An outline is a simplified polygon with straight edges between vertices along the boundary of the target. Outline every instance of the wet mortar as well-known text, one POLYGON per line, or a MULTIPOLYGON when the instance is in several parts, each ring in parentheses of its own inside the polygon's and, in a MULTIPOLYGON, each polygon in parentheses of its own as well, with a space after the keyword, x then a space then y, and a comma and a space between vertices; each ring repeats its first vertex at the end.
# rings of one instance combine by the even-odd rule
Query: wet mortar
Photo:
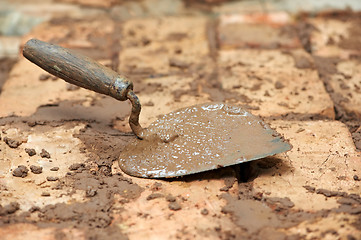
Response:
MULTIPOLYGON (((71 127, 83 121, 87 126, 74 136, 78 138, 85 144, 82 151, 87 152, 87 158, 79 159, 79 163, 68 166, 69 172, 62 178, 50 176, 45 177, 49 181, 56 181, 55 190, 72 189, 72 191, 62 193, 70 196, 78 190, 83 190, 87 201, 69 204, 61 203, 43 207, 35 206, 28 211, 18 213, 19 204, 15 202, 11 205, 1 206, 0 226, 18 223, 32 223, 39 227, 53 227, 57 229, 74 228, 84 229, 88 239, 128 239, 121 232, 119 228, 111 225, 114 212, 118 212, 122 209, 113 209, 115 196, 125 203, 138 198, 143 189, 129 179, 120 174, 111 174, 112 163, 118 159, 119 153, 133 135, 116 131, 112 126, 111 121, 116 117, 125 117, 130 109, 129 104, 115 102, 119 109, 108 108, 109 112, 107 115, 107 109, 103 109, 104 115, 92 118, 98 112, 97 108, 109 99, 99 98, 90 110, 79 103, 68 104, 65 102, 58 105, 40 107, 36 113, 29 117, 12 117, 0 119, 0 125, 15 127, 21 131, 31 131, 41 132, 56 126, 71 127), (18 206, 15 210, 11 210, 13 206, 18 206), (90 117, 94 120, 84 121, 90 117), (75 120, 80 118, 84 120, 75 120)), ((20 166, 12 171, 15 177, 24 177, 30 172, 27 166, 20 166)), ((42 174, 41 167, 31 165, 30 170, 35 174, 42 174)), ((39 155, 45 158, 51 157, 45 148, 39 155)), ((30 158, 35 153, 35 149, 25 149, 30 158)), ((44 191, 41 196, 45 197, 50 196, 50 192, 44 191)), ((52 170, 57 171, 58 167, 52 170)))
MULTIPOLYGON (((56 229, 73 228, 85 229, 87 238, 92 239, 128 239, 121 232, 119 228, 111 225, 114 213, 122 210, 113 208, 115 197, 121 198, 124 203, 137 199, 140 195, 143 189, 126 177, 121 174, 111 174, 111 168, 112 164, 118 157, 119 151, 129 138, 128 136, 113 136, 104 132, 100 132, 88 125, 85 129, 75 136, 84 142, 84 150, 88 153, 87 158, 76 164, 69 165, 69 172, 62 178, 47 176, 47 181, 57 181, 57 185, 53 189, 60 191, 64 188, 73 190, 62 193, 71 196, 77 190, 83 190, 86 198, 86 202, 76 202, 71 204, 61 203, 51 205, 47 205, 43 207, 35 206, 27 211, 15 215, 19 208, 19 204, 15 202, 5 206, 0 206, 0 226, 17 223, 31 223, 42 228, 55 227, 56 229)), ((26 166, 20 166, 12 172, 18 177, 25 177, 29 171, 26 166)), ((29 128, 24 119, 18 119, 19 123, 13 122, 13 126, 17 126, 21 129, 25 129, 29 128)), ((43 174, 41 167, 32 165, 30 168, 33 173, 38 174, 43 174)), ((57 125, 72 125, 72 123, 58 121, 57 125)), ((47 125, 35 126, 35 131, 38 131, 47 125)), ((50 196, 50 193, 43 191, 42 197, 50 196)), ((110 132, 114 131, 108 126, 110 132)))
MULTIPOLYGON (((222 212, 230 216, 233 220, 243 231, 235 231, 231 233, 231 237, 226 239, 258 239, 262 236, 268 238, 268 234, 272 234, 272 239, 302 239, 306 236, 296 234, 290 235, 285 233, 280 229, 286 229, 295 226, 308 219, 315 219, 342 212, 358 216, 358 220, 353 221, 350 225, 359 226, 361 218, 361 199, 359 195, 355 194, 348 194, 344 192, 333 191, 329 191, 325 189, 311 190, 314 194, 322 194, 329 198, 334 197, 338 197, 339 207, 326 210, 312 211, 306 211, 295 208, 293 202, 287 197, 282 198, 268 197, 264 192, 257 192, 253 189, 252 182, 246 182, 244 183, 239 183, 239 192, 237 196, 233 196, 227 193, 222 194, 221 197, 227 201, 227 205, 223 207, 222 212)), ((349 239, 356 239, 360 236, 354 235, 349 235, 349 239)), ((338 229, 331 229, 334 235, 338 235, 338 229)), ((324 232, 323 235, 329 234, 329 232, 324 232)), ((307 189, 311 188, 308 186, 303 186, 307 189)))
POLYGON ((140 177, 160 178, 181 176, 219 168, 258 159, 290 150, 291 146, 284 139, 261 120, 238 106, 220 103, 209 103, 185 108, 165 115, 161 117, 147 128, 147 133, 150 137, 143 140, 135 139, 121 152, 119 163, 122 170, 128 174, 140 177), (166 143, 156 139, 170 139, 166 143))

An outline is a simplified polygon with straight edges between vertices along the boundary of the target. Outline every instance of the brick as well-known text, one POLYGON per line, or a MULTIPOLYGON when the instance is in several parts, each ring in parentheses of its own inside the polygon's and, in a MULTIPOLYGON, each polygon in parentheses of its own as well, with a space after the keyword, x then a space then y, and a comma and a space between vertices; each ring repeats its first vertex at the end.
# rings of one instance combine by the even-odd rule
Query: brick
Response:
POLYGON ((316 18, 307 20, 317 29, 313 31, 310 37, 312 53, 315 55, 325 57, 338 57, 342 59, 348 59, 352 54, 361 55, 360 50, 356 48, 350 48, 346 46, 346 41, 352 37, 353 38, 361 37, 360 35, 358 35, 351 31, 352 28, 356 28, 360 25, 351 18, 345 21, 339 19, 325 18, 316 18))
POLYGON ((137 94, 140 100, 143 105, 142 110, 140 117, 140 123, 147 126, 154 121, 161 115, 163 115, 181 108, 191 106, 197 104, 208 102, 208 95, 200 92, 197 94, 187 95, 189 94, 182 95, 178 98, 175 96, 178 95, 174 92, 181 90, 183 92, 191 91, 190 83, 194 82, 194 77, 174 76, 167 76, 169 77, 155 78, 149 78, 144 80, 142 84, 144 86, 145 84, 144 90, 139 91, 137 94), (159 86, 153 91, 146 90, 147 86, 159 86), (149 102, 152 103, 151 106, 147 106, 149 102))
MULTIPOLYGON (((57 2, 45 0, 47 1, 40 1, 34 4, 34 2, 22 1, 7 1, 7 9, 17 9, 13 12, 17 12, 23 15, 24 19, 23 21, 27 21, 26 26, 34 26, 42 21, 46 21, 53 18, 76 18, 78 19, 93 16, 98 16, 105 12, 100 9, 88 9, 90 8, 85 9, 80 6, 63 3, 56 1, 57 2)), ((6 9, 4 4, 2 9, 6 9)))
POLYGON ((333 104, 313 66, 313 60, 307 53, 302 50, 295 50, 287 52, 279 50, 258 50, 242 49, 244 50, 220 51, 219 55, 220 79, 223 88, 229 91, 238 93, 250 100, 246 103, 255 109, 253 113, 263 116, 275 116, 290 113, 316 115, 320 115, 330 118, 334 118, 333 104))
MULTIPOLYGON (((48 130, 40 130, 36 128, 20 131, 21 125, 14 126, 8 123, 0 127, 3 137, 7 136, 11 138, 16 137, 24 139, 24 143, 15 149, 11 149, 5 146, 4 142, 0 140, 0 160, 0 175, 2 179, 1 184, 7 190, 0 193, 0 204, 4 205, 14 201, 20 202, 21 210, 25 211, 29 209, 33 206, 42 206, 48 204, 52 204, 66 202, 70 200, 83 200, 84 194, 77 193, 71 196, 66 196, 58 197, 62 194, 57 190, 52 188, 56 183, 45 182, 51 168, 55 166, 60 166, 59 170, 55 172, 51 172, 51 177, 63 178, 68 170, 65 166, 69 166, 74 163, 78 163, 82 159, 86 158, 85 153, 80 153, 81 141, 72 135, 79 133, 79 129, 83 128, 86 124, 78 124, 78 126, 70 128, 64 126, 47 128, 48 130), (43 166, 43 174, 30 174, 25 178, 13 178, 10 171, 20 165, 28 166, 33 165, 43 166), (25 148, 34 148, 38 154, 44 149, 51 153, 52 162, 47 159, 41 159, 38 155, 30 159, 27 153, 25 155, 25 148), (49 192, 51 196, 44 198, 39 198, 44 191, 49 192)), ((63 189, 64 193, 68 190, 63 189)))
POLYGON ((260 176, 254 180, 254 186, 257 191, 266 192, 270 192, 272 197, 289 197, 294 204, 296 208, 311 211, 315 211, 323 209, 330 209, 338 206, 336 199, 332 198, 325 199, 323 195, 308 192, 303 186, 307 185, 318 189, 323 188, 329 190, 358 194, 361 184, 353 181, 354 174, 361 171, 360 156, 355 149, 355 145, 345 124, 335 121, 286 121, 278 120, 271 123, 271 127, 273 127, 285 137, 293 145, 293 149, 285 154, 280 154, 273 158, 267 160, 278 164, 272 169, 261 169, 260 176))
MULTIPOLYGON (((116 218, 115 223, 127 226, 123 231, 131 239, 175 239, 181 230, 187 228, 186 236, 190 237, 197 235, 201 232, 207 236, 211 236, 216 233, 215 228, 220 227, 225 231, 233 231, 236 227, 230 218, 220 213, 225 201, 217 197, 222 193, 220 190, 224 185, 224 179, 215 179, 211 177, 210 179, 200 179, 196 181, 185 182, 169 181, 156 181, 162 183, 162 188, 159 192, 165 195, 171 194, 176 197, 176 201, 180 203, 182 209, 178 211, 171 211, 168 206, 169 202, 164 199, 157 201, 147 201, 147 197, 152 193, 150 187, 155 181, 143 179, 132 178, 133 181, 146 189, 136 201, 127 203, 118 207, 126 209, 119 214, 120 215, 116 218), (206 217, 200 213, 203 208, 208 209, 209 213, 206 217)), ((237 191, 235 187, 232 191, 237 191)))
POLYGON ((81 240, 86 239, 85 234, 82 230, 65 228, 64 229, 54 230, 54 228, 41 228, 37 227, 32 224, 25 224, 21 223, 19 224, 13 224, 0 228, 0 233, 3 240, 18 240, 23 239, 25 235, 26 238, 31 240, 34 239, 52 240, 56 239, 60 235, 69 239, 73 239, 75 238, 81 240))
POLYGON ((360 236, 360 232, 356 224, 352 226, 348 225, 349 221, 356 222, 358 217, 350 215, 341 213, 342 214, 331 214, 326 218, 320 218, 300 224, 299 226, 288 229, 287 230, 288 233, 297 235, 298 234, 302 235, 307 236, 306 239, 312 239, 327 238, 331 239, 335 237, 334 232, 330 230, 330 226, 332 226, 332 229, 337 229, 337 236, 341 238, 345 238, 346 239, 351 236, 360 236))
POLYGON ((360 46, 361 33, 357 31, 359 24, 359 19, 351 15, 346 20, 327 18, 319 18, 311 19, 310 22, 318 29, 311 34, 311 44, 314 56, 316 56, 330 59, 333 64, 331 65, 323 64, 323 59, 319 60, 319 65, 323 74, 323 78, 330 89, 330 93, 337 107, 341 109, 349 115, 361 118, 361 111, 359 108, 361 102, 358 96, 361 92, 360 71, 360 64, 358 60, 354 60, 355 56, 361 56, 360 46))
POLYGON ((26 41, 32 38, 36 38, 40 40, 60 45, 64 47, 72 49, 82 54, 97 60, 107 60, 112 59, 115 50, 113 46, 114 42, 114 34, 116 23, 107 17, 99 17, 95 19, 93 18, 77 20, 69 18, 45 22, 37 26, 28 34, 22 38, 22 45, 24 45, 26 41))
POLYGON ((91 97, 96 95, 95 93, 84 89, 79 89, 75 91, 68 91, 66 82, 62 80, 58 79, 54 81, 50 79, 45 81, 39 80, 39 77, 46 72, 24 58, 21 58, 14 66, 7 80, 3 86, 0 98, 0 116, 4 117, 12 115, 23 116, 34 114, 39 106, 49 104, 53 104, 65 100, 86 100, 91 101, 91 97))
POLYGON ((122 32, 122 38, 120 42, 122 49, 119 58, 119 68, 122 72, 129 73, 151 73, 164 74, 181 72, 186 69, 193 68, 202 63, 209 53, 209 47, 206 38, 206 24, 207 22, 205 18, 191 17, 169 17, 160 19, 153 18, 129 20, 124 24, 122 32))
POLYGON ((291 24, 291 20, 289 15, 283 12, 278 13, 264 14, 257 13, 240 15, 236 14, 230 15, 222 15, 219 20, 218 33, 218 37, 219 47, 222 49, 245 48, 245 47, 260 48, 300 48, 301 45, 295 31, 291 31, 287 25, 291 24))
POLYGON ((361 98, 359 97, 361 93, 361 65, 359 61, 355 60, 345 60, 337 63, 337 73, 333 74, 329 79, 329 83, 332 88, 336 100, 345 111, 349 113, 354 114, 361 120, 361 108, 360 110, 361 102, 361 98))

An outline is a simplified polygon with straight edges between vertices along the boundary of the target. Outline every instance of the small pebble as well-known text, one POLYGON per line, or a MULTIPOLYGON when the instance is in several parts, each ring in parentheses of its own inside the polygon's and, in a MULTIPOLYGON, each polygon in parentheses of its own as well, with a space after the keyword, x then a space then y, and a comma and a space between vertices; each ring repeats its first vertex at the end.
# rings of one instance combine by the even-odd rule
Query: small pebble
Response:
POLYGON ((97 190, 93 189, 87 189, 86 192, 86 197, 93 197, 97 194, 97 190))
POLYGON ((36 206, 34 206, 32 207, 28 210, 31 214, 32 213, 36 211, 39 211, 40 209, 40 207, 36 206))
POLYGON ((177 202, 170 202, 168 206, 170 210, 172 210, 177 211, 181 209, 181 205, 177 202))
POLYGON ((46 181, 56 181, 60 179, 57 177, 48 176, 46 179, 48 180, 46 181))
POLYGON ((31 172, 35 174, 41 174, 42 173, 42 169, 44 169, 40 166, 31 165, 30 168, 31 172))
POLYGON ((44 192, 40 195, 46 197, 50 196, 50 193, 48 192, 44 192))
POLYGON ((281 89, 285 87, 283 83, 279 81, 278 80, 275 84, 275 88, 277 89, 281 89))
POLYGON ((358 175, 354 175, 353 178, 355 181, 360 181, 360 177, 359 179, 358 175))
POLYGON ((12 173, 13 175, 13 176, 17 177, 21 177, 23 178, 27 176, 29 170, 28 170, 26 166, 22 165, 19 165, 18 168, 14 169, 12 173))
POLYGON ((36 126, 36 122, 34 121, 29 121, 27 122, 29 127, 33 127, 36 126))
POLYGON ((300 128, 295 132, 298 133, 305 131, 305 129, 304 128, 300 128))
POLYGON ((11 148, 16 148, 22 144, 22 142, 17 140, 8 138, 9 137, 4 137, 4 139, 3 139, 6 144, 11 148))
POLYGON ((146 199, 146 200, 150 201, 148 200, 153 200, 154 199, 163 197, 163 194, 157 193, 153 193, 149 195, 148 195, 146 199))
POLYGON ((145 106, 154 106, 154 103, 151 101, 149 101, 143 104, 145 106))
POLYGON ((74 171, 78 170, 80 167, 84 167, 86 165, 78 163, 75 163, 73 164, 69 167, 69 170, 74 171))
POLYGON ((35 149, 25 148, 25 152, 30 156, 32 156, 36 155, 36 153, 35 149))
POLYGON ((42 158, 50 158, 51 157, 49 153, 50 152, 48 152, 44 149, 42 149, 40 155, 42 158))
POLYGON ((169 60, 169 66, 181 68, 181 69, 188 68, 190 64, 184 61, 177 59, 172 58, 170 59, 169 60))
POLYGON ((59 167, 53 167, 49 170, 52 171, 58 171, 59 169, 59 167))
POLYGON ((169 194, 169 195, 166 196, 166 201, 171 202, 175 202, 176 201, 176 197, 173 196, 169 194))
POLYGON ((41 81, 45 81, 47 80, 52 76, 48 74, 42 74, 39 76, 39 80, 41 81))
POLYGON ((201 214, 204 215, 208 215, 209 211, 208 210, 204 208, 204 209, 201 210, 201 214))
POLYGON ((161 189, 162 187, 162 183, 158 182, 156 182, 151 186, 151 190, 153 191, 157 191, 161 189))

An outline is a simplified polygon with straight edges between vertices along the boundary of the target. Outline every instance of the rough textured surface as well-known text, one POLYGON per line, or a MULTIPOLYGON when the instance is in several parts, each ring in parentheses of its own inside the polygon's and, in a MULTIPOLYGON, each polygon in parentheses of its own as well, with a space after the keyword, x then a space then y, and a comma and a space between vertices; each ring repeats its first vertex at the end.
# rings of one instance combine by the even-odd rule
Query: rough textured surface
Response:
MULTIPOLYGON (((107 9, 81 7, 47 0, 38 5, 18 4, 18 9, 49 16, 55 12, 58 17, 43 23, 25 37, 22 42, 34 37, 69 47, 98 60, 116 70, 125 71, 133 81, 143 106, 140 123, 147 126, 161 115, 180 108, 211 101, 233 102, 265 118, 267 122, 292 143, 293 151, 248 163, 173 180, 152 180, 129 177, 120 170, 116 162, 120 153, 133 136, 127 123, 130 107, 127 102, 120 102, 80 89, 70 87, 60 80, 48 75, 20 57, 3 86, 0 97, 0 235, 7 239, 53 239, 291 239, 360 239, 361 180, 360 157, 354 143, 360 150, 361 128, 357 110, 351 106, 357 103, 358 50, 351 46, 358 41, 352 20, 343 20, 336 14, 305 17, 308 23, 300 27, 286 14, 222 15, 216 19, 202 15, 200 9, 205 12, 240 12, 252 9, 261 10, 260 6, 240 9, 235 8, 240 2, 206 5, 204 1, 174 1, 171 8, 167 9, 157 0, 141 7, 133 1, 107 9), (198 16, 136 18, 128 21, 118 21, 134 16, 146 16, 153 7, 152 15, 172 13, 188 5, 198 16), (32 166, 42 167, 42 173, 36 174, 30 171, 32 166), (41 158, 42 148, 50 154, 50 158, 41 158), (22 165, 19 177, 13 176, 13 171, 22 165), (250 35, 242 36, 237 29, 248 30, 250 35), (349 102, 342 103, 342 98, 348 98, 349 102)), ((93 2, 97 7, 114 1, 93 2)), ((353 13, 343 15, 353 17, 353 13)))
POLYGON ((300 41, 295 31, 288 31, 288 29, 292 23, 290 16, 284 12, 279 12, 269 14, 255 13, 239 15, 235 14, 226 15, 222 15, 219 20, 218 40, 221 49, 248 48, 246 47, 255 48, 273 49, 276 48, 298 48, 301 46, 300 41))
POLYGON ((338 15, 336 11, 333 17, 331 13, 330 15, 323 18, 317 18, 308 20, 314 26, 316 30, 312 32, 310 39, 312 43, 312 51, 315 55, 325 57, 338 57, 342 59, 347 59, 354 54, 359 55, 359 48, 357 47, 359 39, 361 33, 357 29, 359 22, 359 18, 357 13, 353 14, 350 12, 340 12, 338 15))
POLYGON ((335 95, 341 96, 344 98, 339 97, 338 103, 346 112, 350 114, 355 114, 361 120, 361 111, 359 107, 361 104, 361 100, 359 96, 361 92, 361 83, 360 79, 361 75, 361 69, 360 71, 361 63, 357 60, 350 60, 346 61, 339 62, 336 66, 336 70, 337 72, 330 77, 329 85, 333 90, 335 95))
POLYGON ((325 85, 335 105, 335 114, 337 119, 345 123, 349 128, 355 142, 357 149, 361 150, 359 145, 360 133, 359 133, 361 113, 359 107, 360 102, 358 96, 360 92, 359 69, 361 52, 359 47, 360 43, 361 33, 357 27, 360 23, 359 13, 353 13, 351 11, 327 13, 323 16, 307 20, 312 25, 314 30, 310 34, 310 42, 311 48, 319 74, 325 85))
POLYGON ((206 38, 206 25, 207 21, 205 18, 175 17, 168 18, 141 20, 131 20, 124 24, 122 31, 123 38, 120 41, 120 46, 124 49, 119 56, 119 70, 126 73, 132 74, 169 74, 181 72, 195 71, 203 66, 199 66, 209 54, 209 47, 206 38), (155 54, 158 57, 154 58, 155 54))
POLYGON ((312 58, 303 50, 294 50, 290 51, 278 50, 236 50, 221 51, 219 56, 220 74, 221 83, 223 88, 246 98, 246 102, 254 109, 254 113, 263 116, 269 116, 284 115, 289 113, 315 115, 323 116, 329 118, 334 118, 333 106, 332 102, 315 70, 312 58))

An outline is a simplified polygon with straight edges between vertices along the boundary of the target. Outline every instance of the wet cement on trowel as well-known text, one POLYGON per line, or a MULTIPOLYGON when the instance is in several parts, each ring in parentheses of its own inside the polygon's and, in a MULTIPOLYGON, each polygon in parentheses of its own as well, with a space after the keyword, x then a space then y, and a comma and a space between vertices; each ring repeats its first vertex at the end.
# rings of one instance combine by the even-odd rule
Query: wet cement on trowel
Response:
POLYGON ((147 128, 148 137, 143 140, 134 139, 122 152, 120 156, 120 166, 123 171, 133 176, 158 178, 167 177, 173 177, 196 173, 258 159, 290 150, 292 146, 287 142, 276 132, 263 122, 260 118, 256 117, 238 106, 221 103, 207 103, 186 108, 164 115, 147 128), (165 142, 159 139, 167 140, 165 142))

